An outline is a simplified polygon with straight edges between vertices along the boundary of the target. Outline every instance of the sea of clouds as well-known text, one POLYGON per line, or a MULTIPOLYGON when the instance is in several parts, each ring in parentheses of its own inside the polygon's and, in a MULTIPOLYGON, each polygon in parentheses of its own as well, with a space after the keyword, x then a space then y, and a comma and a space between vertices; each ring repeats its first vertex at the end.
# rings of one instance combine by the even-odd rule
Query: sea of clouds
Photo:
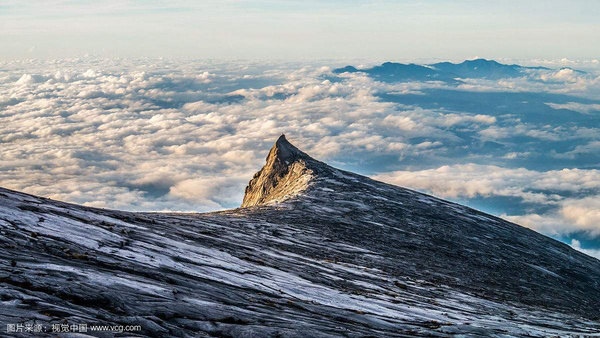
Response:
POLYGON ((599 257, 600 237, 600 102, 600 68, 597 62, 567 64, 538 62, 553 69, 531 69, 521 77, 497 80, 463 79, 458 83, 435 82, 379 82, 361 73, 334 75, 331 70, 346 63, 338 61, 285 62, 215 61, 154 59, 85 58, 64 60, 0 62, 0 186, 88 206, 143 211, 208 211, 239 206, 248 180, 263 165, 266 154, 278 136, 284 132, 293 143, 315 157, 338 167, 470 205, 552 236, 599 257), (575 71, 577 65, 586 68, 586 72, 575 71))

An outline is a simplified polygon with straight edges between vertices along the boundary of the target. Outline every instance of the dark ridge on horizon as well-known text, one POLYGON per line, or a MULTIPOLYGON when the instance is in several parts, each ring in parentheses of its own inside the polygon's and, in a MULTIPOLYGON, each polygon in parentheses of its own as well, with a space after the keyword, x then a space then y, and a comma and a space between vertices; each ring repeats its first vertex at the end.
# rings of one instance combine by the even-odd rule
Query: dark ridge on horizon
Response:
MULTIPOLYGON (((351 73, 361 72, 385 82, 424 81, 441 81, 453 83, 460 83, 462 78, 495 79, 520 77, 525 75, 527 70, 551 70, 550 68, 542 67, 528 67, 515 64, 509 65, 500 63, 494 60, 480 59, 466 60, 460 63, 442 62, 424 65, 415 64, 413 63, 407 64, 391 62, 386 62, 379 66, 363 69, 359 69, 350 65, 332 70, 334 74, 351 73)), ((581 73, 585 72, 574 70, 581 73)))

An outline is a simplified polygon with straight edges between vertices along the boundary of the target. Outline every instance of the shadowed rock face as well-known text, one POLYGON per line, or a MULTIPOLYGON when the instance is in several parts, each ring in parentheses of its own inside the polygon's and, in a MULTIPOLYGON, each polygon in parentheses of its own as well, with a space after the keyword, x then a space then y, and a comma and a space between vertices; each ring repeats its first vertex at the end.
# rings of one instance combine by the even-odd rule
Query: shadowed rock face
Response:
MULTIPOLYGON (((597 333, 600 329, 600 261, 573 250, 569 246, 512 223, 463 206, 330 167, 307 156, 281 137, 268 155, 266 166, 249 182, 243 208, 208 214, 133 213, 84 207, 0 189, 0 331, 12 323, 39 323, 51 331, 52 324, 142 325, 142 331, 127 336, 178 337, 214 336, 219 337, 448 337, 458 334, 475 337, 548 336, 597 333)), ((111 337, 116 334, 90 332, 86 334, 111 337)))

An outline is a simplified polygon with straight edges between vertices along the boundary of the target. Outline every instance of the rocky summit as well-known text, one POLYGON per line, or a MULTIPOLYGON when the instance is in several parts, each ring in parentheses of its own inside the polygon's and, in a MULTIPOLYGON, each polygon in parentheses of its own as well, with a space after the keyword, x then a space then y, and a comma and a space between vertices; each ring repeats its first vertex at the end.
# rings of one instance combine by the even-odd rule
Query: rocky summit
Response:
POLYGON ((330 167, 297 149, 282 136, 270 151, 265 166, 249 182, 241 209, 201 214, 135 213, 91 208, 55 201, 0 188, 0 336, 41 336, 262 337, 478 337, 599 335, 600 329, 600 261, 579 252, 562 243, 505 220, 451 202, 330 167), (32 333, 16 330, 31 327, 42 332, 32 333))
POLYGON ((289 143, 285 137, 285 135, 281 135, 270 151, 266 161, 266 165, 258 172, 254 176, 247 186, 241 208, 250 207, 271 202, 282 201, 306 189, 307 185, 312 178, 313 170, 317 169, 316 161, 289 143))

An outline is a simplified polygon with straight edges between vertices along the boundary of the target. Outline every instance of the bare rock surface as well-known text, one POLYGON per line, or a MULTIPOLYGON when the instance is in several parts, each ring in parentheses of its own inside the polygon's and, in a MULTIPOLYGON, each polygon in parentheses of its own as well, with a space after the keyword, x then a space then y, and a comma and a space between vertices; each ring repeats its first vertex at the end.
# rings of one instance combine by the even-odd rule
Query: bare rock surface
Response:
MULTIPOLYGON (((598 335, 600 328, 600 262, 536 232, 473 209, 337 169, 309 157, 281 137, 269 154, 266 166, 249 182, 243 208, 214 213, 194 214, 136 213, 82 207, 0 188, 0 332, 5 333, 7 323, 41 324, 48 330, 41 335, 58 336, 50 331, 53 324, 141 325, 142 332, 89 332, 59 336, 242 337, 478 337, 598 335)), ((30 338, 31 333, 11 334, 30 338)))
POLYGON ((307 162, 314 164, 315 160, 311 158, 307 155, 288 142, 284 135, 282 134, 270 151, 267 157, 265 166, 258 172, 255 175, 246 188, 244 198, 241 207, 249 207, 272 202, 282 201, 306 189, 308 183, 312 177, 313 171, 307 167, 307 162))

